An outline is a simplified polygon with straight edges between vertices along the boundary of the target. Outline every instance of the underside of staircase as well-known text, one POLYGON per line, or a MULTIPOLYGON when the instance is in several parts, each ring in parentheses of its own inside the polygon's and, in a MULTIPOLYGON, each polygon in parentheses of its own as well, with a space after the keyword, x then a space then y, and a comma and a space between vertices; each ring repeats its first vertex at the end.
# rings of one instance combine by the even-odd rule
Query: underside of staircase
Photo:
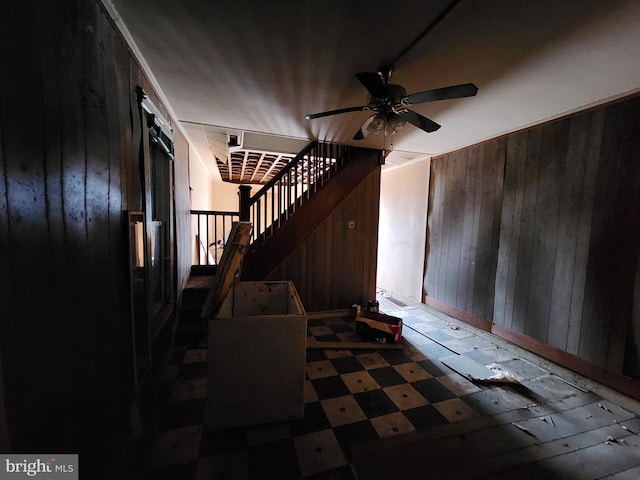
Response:
POLYGON ((296 210, 280 228, 274 230, 272 234, 252 245, 245 257, 242 273, 243 280, 265 280, 301 243, 305 241, 324 220, 373 172, 383 163, 382 151, 370 149, 356 149, 351 158, 329 181, 314 193, 310 200, 296 210))

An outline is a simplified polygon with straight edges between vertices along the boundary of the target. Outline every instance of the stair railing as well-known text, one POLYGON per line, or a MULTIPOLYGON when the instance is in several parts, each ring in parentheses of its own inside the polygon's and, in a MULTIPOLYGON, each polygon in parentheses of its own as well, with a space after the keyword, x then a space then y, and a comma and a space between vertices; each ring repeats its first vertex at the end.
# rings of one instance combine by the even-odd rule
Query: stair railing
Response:
POLYGON ((276 175, 253 195, 249 186, 240 186, 240 221, 250 221, 253 225, 252 236, 252 243, 255 247, 267 239, 301 207, 312 198, 313 194, 320 188, 348 161, 352 154, 354 148, 347 146, 313 141, 294 158, 276 175))
POLYGON ((200 265, 217 265, 221 258, 224 246, 232 229, 233 223, 239 221, 239 212, 223 211, 195 210, 191 210, 191 214, 195 221, 196 227, 195 264, 200 265))

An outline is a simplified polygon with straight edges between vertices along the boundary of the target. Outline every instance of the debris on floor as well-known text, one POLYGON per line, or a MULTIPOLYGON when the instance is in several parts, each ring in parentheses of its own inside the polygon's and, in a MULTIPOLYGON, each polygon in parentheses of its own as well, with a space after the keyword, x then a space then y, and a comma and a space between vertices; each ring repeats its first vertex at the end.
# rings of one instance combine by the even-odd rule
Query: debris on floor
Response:
POLYGON ((546 417, 540 417, 540 420, 546 422, 544 423, 548 423, 554 427, 555 427, 555 424, 552 417, 549 414, 549 416, 545 418, 546 417))
POLYGON ((535 435, 526 427, 522 425, 515 422, 513 422, 512 425, 513 425, 522 431, 526 433, 531 436, 535 437, 535 435))
POLYGON ((401 318, 377 312, 377 311, 368 310, 358 312, 355 319, 355 331, 364 338, 379 343, 400 343, 402 338, 402 329, 403 323, 401 318))
POLYGON ((477 382, 498 383, 518 383, 516 379, 506 370, 496 364, 485 366, 467 357, 460 355, 453 355, 440 360, 453 370, 471 381, 477 382))

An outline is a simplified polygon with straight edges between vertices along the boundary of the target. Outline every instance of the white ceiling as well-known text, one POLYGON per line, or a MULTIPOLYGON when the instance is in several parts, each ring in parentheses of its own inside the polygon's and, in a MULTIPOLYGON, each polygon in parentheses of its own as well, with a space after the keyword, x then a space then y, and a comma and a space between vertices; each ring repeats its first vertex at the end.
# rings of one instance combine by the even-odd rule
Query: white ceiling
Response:
POLYGON ((403 56, 398 57, 453 0, 386 1, 372 0, 224 1, 202 0, 103 0, 119 26, 133 40, 190 140, 207 163, 215 164, 205 133, 214 130, 233 129, 307 139, 314 139, 393 150, 386 162, 394 165, 453 150, 640 90, 640 0, 463 0, 441 22, 403 56), (355 77, 356 72, 371 71, 392 61, 396 68, 392 81, 404 86, 408 93, 472 81, 480 88, 477 96, 418 105, 411 108, 443 125, 440 130, 428 134, 408 125, 392 138, 369 135, 363 142, 351 139, 371 112, 355 112, 308 121, 305 114, 368 103, 367 92, 355 77))

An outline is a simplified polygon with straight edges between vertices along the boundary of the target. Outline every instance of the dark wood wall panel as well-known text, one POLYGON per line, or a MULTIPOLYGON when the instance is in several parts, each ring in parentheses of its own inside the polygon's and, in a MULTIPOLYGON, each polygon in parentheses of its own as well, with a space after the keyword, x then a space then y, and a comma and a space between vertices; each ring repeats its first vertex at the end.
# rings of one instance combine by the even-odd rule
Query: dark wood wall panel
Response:
POLYGON ((636 96, 436 158, 432 161, 425 288, 427 297, 459 311, 471 313, 494 323, 500 332, 514 332, 520 339, 529 338, 587 362, 620 374, 639 376, 640 356, 634 334, 638 331, 638 291, 636 284, 640 249, 640 98, 636 96), (492 299, 493 309, 483 306, 482 299, 492 299), (460 248, 467 249, 472 254, 455 255, 460 248))
MULTIPOLYGON (((127 228, 124 212, 144 209, 139 162, 141 130, 135 89, 138 84, 151 88, 99 2, 50 2, 10 2, 3 11, 5 26, 0 32, 0 44, 6 69, 0 92, 0 207, 0 339, 6 407, 12 450, 30 452, 79 452, 85 466, 93 464, 102 471, 84 472, 92 478, 100 478, 110 454, 119 447, 129 427, 129 408, 134 397, 127 228)), ((188 145, 176 131, 176 199, 179 278, 187 276, 191 232, 188 223, 188 145)))
POLYGON ((534 338, 546 340, 550 321, 551 299, 553 288, 553 275, 556 255, 559 203, 560 191, 564 182, 564 153, 566 149, 567 124, 563 122, 549 124, 541 128, 530 131, 526 164, 529 177, 525 177, 525 194, 526 202, 523 208, 522 217, 527 224, 526 231, 530 233, 525 245, 521 237, 521 243, 530 255, 528 270, 519 270, 520 276, 526 278, 528 285, 523 285, 522 297, 524 304, 521 310, 524 314, 525 322, 524 333, 534 338))
POLYGON ((498 241, 502 186, 502 176, 505 152, 505 140, 501 139, 433 159, 431 163, 427 258, 424 285, 426 296, 485 319, 493 316, 493 290, 498 241))
POLYGON ((593 207, 589 256, 587 272, 579 353, 595 363, 617 371, 623 367, 624 347, 630 324, 636 268, 640 246, 640 98, 608 107, 605 112, 596 184, 597 199, 593 207))
MULTIPOLYGON (((576 235, 576 251, 573 269, 571 298, 566 337, 566 348, 562 344, 556 345, 562 350, 574 355, 579 355, 580 338, 585 290, 586 274, 585 265, 589 255, 589 242, 591 229, 593 205, 596 200, 596 186, 598 162, 600 152, 602 131, 604 123, 604 109, 599 109, 584 115, 589 121, 588 126, 584 125, 585 146, 582 148, 582 141, 569 143, 570 153, 579 156, 578 162, 583 163, 584 177, 580 202, 580 210, 576 235)), ((572 126, 579 127, 576 122, 577 118, 572 118, 572 126)))
POLYGON ((379 211, 380 181, 380 168, 378 167, 349 195, 327 219, 323 221, 309 237, 269 276, 269 280, 293 280, 307 311, 348 308, 355 303, 363 304, 375 298, 377 259, 377 234, 379 211), (355 228, 349 229, 349 221, 355 222, 355 228))
POLYGON ((637 253, 637 182, 635 142, 630 140, 637 134, 637 109, 636 100, 576 115, 509 137, 498 269, 496 284, 496 313, 494 322, 599 365, 621 371, 624 357, 624 345, 629 321, 637 253), (526 143, 526 150, 518 147, 526 143))

